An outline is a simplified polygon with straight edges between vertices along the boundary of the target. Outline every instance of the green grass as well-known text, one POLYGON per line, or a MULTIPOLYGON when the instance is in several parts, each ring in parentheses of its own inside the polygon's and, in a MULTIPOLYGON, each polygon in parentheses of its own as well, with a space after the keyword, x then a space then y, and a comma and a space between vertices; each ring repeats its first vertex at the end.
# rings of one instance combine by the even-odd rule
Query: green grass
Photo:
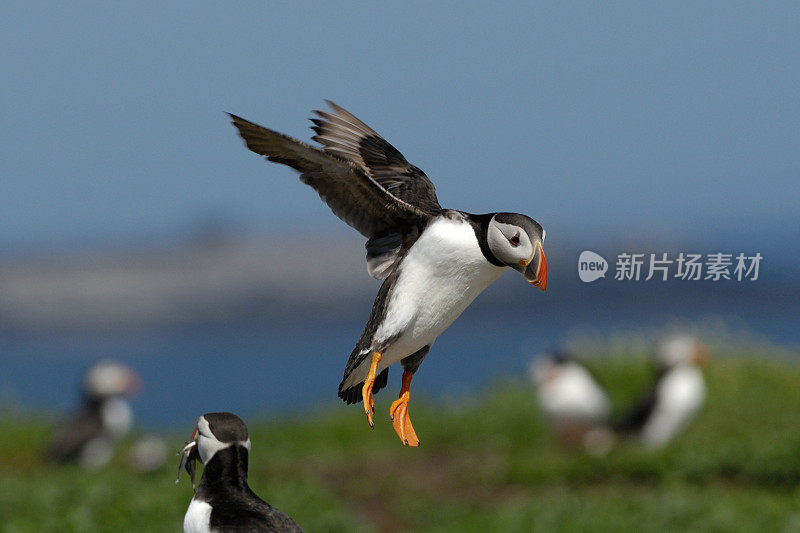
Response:
MULTIPOLYGON (((360 409, 333 404, 313 413, 277 420, 248 420, 253 444, 250 479, 254 491, 289 514, 310 531, 800 531, 800 365, 775 358, 719 355, 706 372, 710 399, 694 424, 670 446, 653 452, 627 442, 603 458, 561 449, 553 442, 538 411, 533 391, 519 380, 496 384, 464 404, 417 400, 411 405, 414 423, 423 445, 418 449, 402 448, 388 421, 389 394, 378 394, 376 428, 370 432, 360 409)), ((53 467, 43 462, 40 455, 48 436, 48 421, 21 422, 6 414, 0 421, 0 531, 177 531, 192 492, 187 478, 177 485, 173 484, 177 460, 162 471, 147 475, 132 473, 121 460, 99 472, 85 472, 76 467, 53 467)), ((593 358, 590 363, 602 382, 612 388, 615 408, 621 409, 647 381, 648 373, 642 357, 593 358)), ((170 441, 177 451, 185 435, 173 435, 170 441)))

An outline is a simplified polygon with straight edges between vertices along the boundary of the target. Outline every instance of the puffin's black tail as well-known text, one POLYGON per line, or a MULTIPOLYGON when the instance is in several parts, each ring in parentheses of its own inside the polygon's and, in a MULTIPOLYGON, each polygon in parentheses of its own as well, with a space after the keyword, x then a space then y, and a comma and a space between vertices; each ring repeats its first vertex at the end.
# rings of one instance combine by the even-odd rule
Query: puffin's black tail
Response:
MULTIPOLYGON (((362 401, 362 391, 364 382, 363 381, 346 389, 343 389, 344 380, 339 384, 338 395, 339 397, 348 404, 354 404, 362 401)), ((388 379, 388 368, 387 368, 377 375, 372 389, 372 393, 375 394, 387 385, 388 379)))

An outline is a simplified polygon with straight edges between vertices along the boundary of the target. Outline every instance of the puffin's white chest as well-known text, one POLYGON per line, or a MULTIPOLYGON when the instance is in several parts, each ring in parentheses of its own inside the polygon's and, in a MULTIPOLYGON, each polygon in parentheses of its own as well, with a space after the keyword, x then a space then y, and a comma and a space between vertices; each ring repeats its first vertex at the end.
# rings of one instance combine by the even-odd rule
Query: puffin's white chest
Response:
POLYGON ((554 371, 555 375, 541 384, 538 388, 539 400, 547 417, 557 421, 577 420, 589 422, 598 422, 604 420, 609 416, 611 408, 610 401, 605 393, 585 368, 575 363, 567 363, 558 366, 554 371))
POLYGON ((431 224, 410 249, 402 263, 398 278, 387 303, 385 318, 375 334, 376 344, 391 338, 403 332, 384 353, 379 369, 386 367, 431 343, 459 316, 478 294, 499 277, 507 269, 490 264, 481 252, 475 233, 471 225, 465 221, 443 218, 431 224))
POLYGON ((128 402, 122 398, 111 398, 105 402, 101 409, 101 416, 104 430, 110 436, 115 439, 119 439, 128 433, 133 425, 133 411, 128 402))
POLYGON ((183 526, 184 533, 210 533, 210 519, 212 508, 210 504, 193 498, 184 517, 183 526))
POLYGON ((667 374, 659 385, 657 392, 657 403, 651 415, 642 430, 642 437, 645 442, 651 445, 663 445, 684 429, 695 416, 705 400, 706 392, 706 386, 701 371, 695 367, 687 365, 680 365, 667 374))

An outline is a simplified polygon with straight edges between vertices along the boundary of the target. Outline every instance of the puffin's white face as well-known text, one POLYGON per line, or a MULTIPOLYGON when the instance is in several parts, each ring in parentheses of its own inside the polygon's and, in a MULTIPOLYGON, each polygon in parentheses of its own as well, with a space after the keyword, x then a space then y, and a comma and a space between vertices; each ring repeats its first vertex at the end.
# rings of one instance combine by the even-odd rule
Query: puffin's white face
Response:
POLYGON ((104 360, 94 365, 84 377, 84 389, 89 396, 99 398, 115 396, 130 396, 136 393, 141 387, 141 379, 135 371, 124 364, 109 360, 104 360))
POLYGON ((545 232, 538 223, 523 215, 512 213, 496 213, 489 223, 487 233, 487 240, 490 251, 502 263, 522 273, 527 281, 543 290, 547 287, 547 262, 542 248, 545 232))
POLYGON ((195 439, 197 443, 197 447, 201 462, 205 464, 219 451, 233 445, 240 445, 250 451, 251 445, 249 437, 246 433, 246 427, 243 434, 234 436, 228 435, 224 438, 220 439, 214 433, 210 424, 205 415, 199 418, 197 423, 195 439))
POLYGON ((537 386, 541 386, 555 378, 558 373, 558 366, 549 354, 542 354, 534 359, 529 366, 529 379, 537 386))
POLYGON ((706 364, 710 357, 710 353, 706 345, 697 339, 687 335, 680 335, 663 340, 659 348, 659 361, 664 367, 671 368, 678 365, 683 364, 698 366, 702 366, 706 364))
POLYGON ((221 412, 223 413, 208 413, 199 418, 190 440, 180 453, 181 457, 176 483, 178 482, 181 470, 185 468, 191 478, 194 487, 195 460, 197 460, 206 465, 218 451, 236 445, 244 447, 249 453, 251 445, 246 425, 239 417, 231 413, 221 412))

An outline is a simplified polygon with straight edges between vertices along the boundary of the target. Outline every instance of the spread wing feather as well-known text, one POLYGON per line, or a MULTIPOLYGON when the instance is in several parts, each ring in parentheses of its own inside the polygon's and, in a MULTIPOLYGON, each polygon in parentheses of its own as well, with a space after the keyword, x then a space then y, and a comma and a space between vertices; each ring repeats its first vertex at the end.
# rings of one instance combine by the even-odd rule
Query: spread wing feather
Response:
POLYGON ((354 163, 394 196, 432 214, 439 213, 442 209, 435 194, 435 186, 422 170, 408 162, 401 153, 371 128, 343 108, 332 102, 327 102, 334 112, 314 111, 320 118, 311 119, 315 125, 312 129, 318 134, 312 138, 323 145, 326 152, 334 154, 354 163))
POLYGON ((367 238, 367 264, 369 273, 378 279, 385 279, 394 268, 404 249, 412 245, 421 227, 442 211, 437 199, 434 185, 421 170, 407 162, 401 153, 368 126, 336 104, 328 102, 334 112, 315 111, 320 118, 313 119, 316 136, 312 138, 324 147, 314 147, 293 138, 258 125, 234 115, 230 116, 249 149, 271 161, 288 165, 301 173, 301 181, 313 187, 336 215, 367 238))
POLYGON ((250 150, 274 162, 281 163, 301 172, 300 181, 311 186, 338 217, 368 238, 394 228, 416 223, 429 217, 428 213, 394 196, 354 164, 343 158, 280 133, 265 128, 234 115, 230 115, 241 136, 250 150))

